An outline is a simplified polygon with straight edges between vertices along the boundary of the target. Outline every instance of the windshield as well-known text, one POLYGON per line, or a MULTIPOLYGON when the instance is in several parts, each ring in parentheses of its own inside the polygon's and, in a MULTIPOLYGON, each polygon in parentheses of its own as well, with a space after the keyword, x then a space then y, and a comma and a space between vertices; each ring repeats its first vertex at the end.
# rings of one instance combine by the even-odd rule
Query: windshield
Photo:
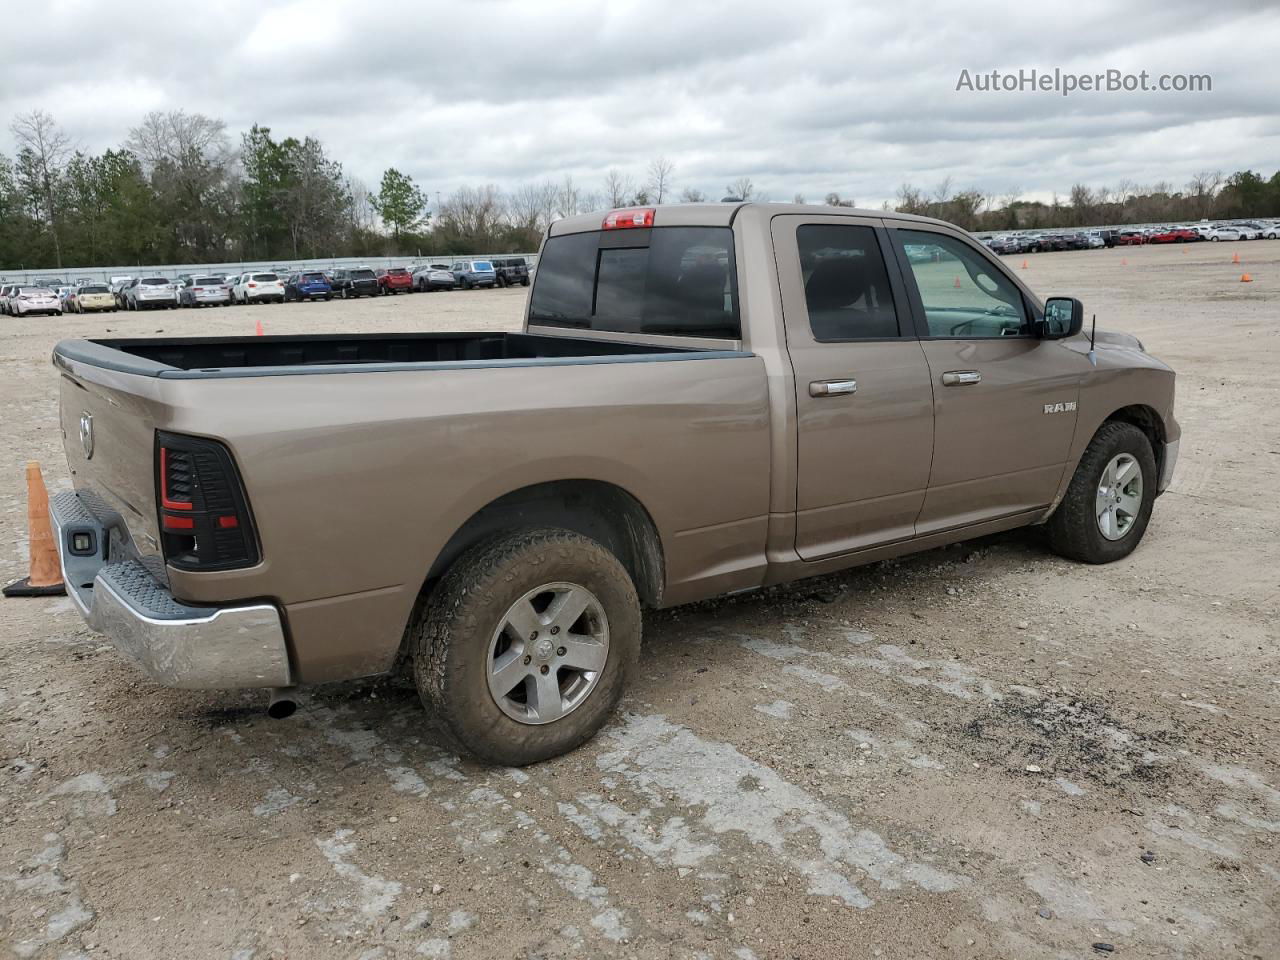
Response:
POLYGON ((644 230, 602 231, 554 237, 547 241, 539 264, 530 304, 530 322, 611 332, 665 334, 737 339, 740 335, 732 232, 724 227, 669 227, 644 230))

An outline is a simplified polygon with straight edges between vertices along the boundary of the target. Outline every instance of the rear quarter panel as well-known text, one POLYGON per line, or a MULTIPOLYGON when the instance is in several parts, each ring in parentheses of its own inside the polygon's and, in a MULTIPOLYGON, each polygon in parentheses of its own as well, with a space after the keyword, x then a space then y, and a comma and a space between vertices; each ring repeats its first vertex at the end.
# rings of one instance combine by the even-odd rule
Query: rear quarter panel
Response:
POLYGON ((394 372, 292 375, 199 380, 160 380, 162 401, 151 409, 156 428, 219 438, 228 444, 241 472, 261 540, 263 561, 253 569, 199 574, 169 570, 175 595, 190 602, 220 602, 262 596, 278 599, 287 609, 299 676, 305 683, 370 674, 389 669, 426 573, 446 541, 472 514, 504 494, 541 482, 582 478, 612 483, 631 493, 650 513, 663 544, 670 602, 758 583, 762 574, 769 491, 768 396, 762 362, 756 357, 394 372))

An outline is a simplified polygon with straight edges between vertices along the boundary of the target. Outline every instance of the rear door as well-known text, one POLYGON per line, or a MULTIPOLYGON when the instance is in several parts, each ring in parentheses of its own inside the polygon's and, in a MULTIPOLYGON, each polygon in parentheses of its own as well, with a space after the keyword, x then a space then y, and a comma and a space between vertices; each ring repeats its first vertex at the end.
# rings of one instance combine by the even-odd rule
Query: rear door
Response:
POLYGON ((926 491, 933 441, 933 399, 927 362, 913 328, 900 276, 894 268, 886 234, 879 219, 785 215, 773 218, 771 227, 780 279, 786 338, 796 384, 798 447, 796 550, 804 560, 814 560, 912 537, 926 491))
POLYGON ((1045 507, 1053 500, 1065 467, 1074 430, 1080 383, 1088 367, 1087 357, 1057 341, 1040 340, 1032 331, 1033 305, 998 263, 980 247, 955 234, 923 225, 900 228, 890 224, 889 232, 904 275, 935 395, 935 438, 928 493, 916 527, 919 535, 1045 507))

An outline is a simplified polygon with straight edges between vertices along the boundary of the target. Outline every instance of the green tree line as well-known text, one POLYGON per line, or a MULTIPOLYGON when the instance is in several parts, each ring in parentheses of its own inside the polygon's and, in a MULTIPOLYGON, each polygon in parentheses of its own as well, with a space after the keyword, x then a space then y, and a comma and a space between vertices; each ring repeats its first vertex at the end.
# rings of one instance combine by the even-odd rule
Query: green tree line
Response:
MULTIPOLYGON (((0 156, 0 269, 159 263, 209 263, 349 257, 484 253, 534 250, 553 219, 604 208, 709 198, 691 186, 677 192, 675 166, 663 156, 651 160, 641 175, 609 169, 598 189, 565 178, 524 184, 505 191, 493 185, 459 188, 429 208, 428 192, 395 167, 385 171, 375 190, 347 172, 316 138, 279 135, 259 124, 234 140, 222 120, 180 110, 148 113, 118 146, 96 154, 80 148, 51 115, 39 110, 15 117, 10 127, 17 148, 13 156, 0 156)), ((1280 171, 1266 179, 1250 170, 1230 174, 1202 173, 1178 190, 1163 182, 1146 188, 1125 181, 1110 189, 1074 185, 1066 197, 1049 203, 1024 201, 1016 188, 999 195, 953 188, 950 179, 929 192, 904 183, 887 208, 943 218, 971 230, 1083 226, 1242 217, 1280 217, 1280 171)), ((744 199, 769 199, 747 175, 728 182, 724 195, 744 199)), ((827 205, 851 207, 855 203, 833 191, 823 197, 827 205)))

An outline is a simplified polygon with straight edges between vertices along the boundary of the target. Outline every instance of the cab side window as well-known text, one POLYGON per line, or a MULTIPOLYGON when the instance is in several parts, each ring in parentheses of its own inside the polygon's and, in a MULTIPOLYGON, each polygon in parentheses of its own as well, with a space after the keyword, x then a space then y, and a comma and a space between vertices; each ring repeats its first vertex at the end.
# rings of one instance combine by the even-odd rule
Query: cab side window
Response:
POLYGON ((1030 328, 1021 291, 985 257, 960 240, 946 235, 922 231, 894 230, 893 235, 910 268, 918 290, 931 337, 964 339, 995 338, 1030 334, 1030 328))
POLYGON ((874 228, 860 225, 808 224, 797 227, 797 240, 809 322, 815 340, 822 342, 898 338, 901 330, 885 264, 874 228))

